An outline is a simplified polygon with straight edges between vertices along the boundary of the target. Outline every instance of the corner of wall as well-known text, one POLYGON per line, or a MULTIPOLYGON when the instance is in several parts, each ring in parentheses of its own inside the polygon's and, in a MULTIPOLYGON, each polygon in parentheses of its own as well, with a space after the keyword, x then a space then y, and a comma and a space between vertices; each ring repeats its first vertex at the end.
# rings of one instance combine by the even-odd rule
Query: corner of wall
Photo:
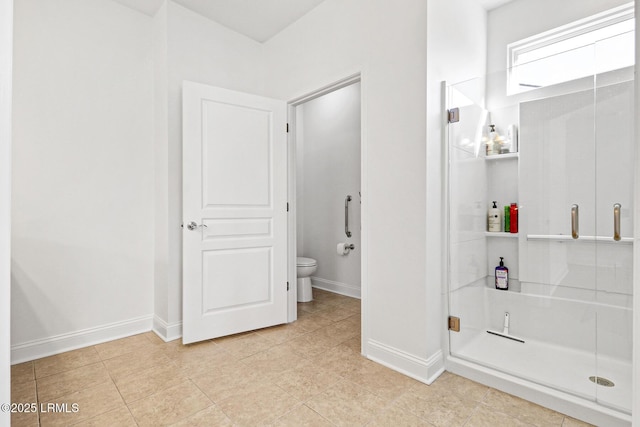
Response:
POLYGON ((168 232, 168 196, 167 187, 169 179, 168 174, 168 46, 167 33, 168 29, 167 10, 167 1, 163 2, 153 19, 153 104, 154 186, 154 268, 153 276, 154 288, 154 331, 157 319, 165 326, 168 319, 168 263, 169 255, 168 232))
POLYGON ((434 381, 444 372, 444 359, 442 350, 438 350, 426 359, 415 356, 382 343, 370 339, 366 344, 367 348, 366 353, 367 357, 372 360, 426 384, 430 385, 434 381))
POLYGON ((182 337, 182 322, 177 322, 169 324, 158 316, 154 316, 153 320, 153 324, 152 331, 162 339, 166 342, 172 341, 178 339, 182 337))

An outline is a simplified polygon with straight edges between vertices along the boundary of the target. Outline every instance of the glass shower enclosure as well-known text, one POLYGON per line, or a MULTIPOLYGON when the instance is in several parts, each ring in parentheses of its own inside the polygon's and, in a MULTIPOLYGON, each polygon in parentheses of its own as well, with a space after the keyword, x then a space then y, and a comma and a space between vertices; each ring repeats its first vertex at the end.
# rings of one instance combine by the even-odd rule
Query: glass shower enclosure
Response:
MULTIPOLYGON (((450 320, 449 356, 520 379, 536 388, 546 389, 617 416, 621 421, 630 419, 632 391, 633 208, 634 172, 634 65, 603 72, 598 69, 598 56, 617 40, 604 40, 584 46, 594 58, 589 76, 514 92, 506 83, 517 70, 513 69, 447 86, 447 142, 448 296, 450 320), (502 257, 508 270, 508 290, 496 289, 496 270, 502 257)), ((537 69, 549 68, 543 62, 537 69)), ((617 37, 633 37, 632 33, 617 37)))

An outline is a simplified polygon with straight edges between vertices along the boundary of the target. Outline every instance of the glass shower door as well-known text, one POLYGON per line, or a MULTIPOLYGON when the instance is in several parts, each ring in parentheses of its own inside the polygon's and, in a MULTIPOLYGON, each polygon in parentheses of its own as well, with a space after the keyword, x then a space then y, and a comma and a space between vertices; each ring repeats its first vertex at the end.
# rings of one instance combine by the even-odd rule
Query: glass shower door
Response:
POLYGON ((506 72, 452 85, 448 89, 448 108, 459 107, 459 121, 448 125, 449 254, 448 273, 450 315, 459 318, 459 331, 451 330, 449 334, 450 355, 590 400, 596 401, 596 385, 588 379, 597 373, 596 344, 597 309, 593 302, 597 300, 596 183, 595 93, 592 78, 514 95, 506 94, 506 72), (495 289, 495 272, 501 257, 509 270, 509 290, 495 289), (505 208, 513 204, 518 207, 518 230, 506 230, 505 208), (494 200, 499 210, 500 231, 489 231, 488 215, 494 200))
POLYGON ((521 296, 523 300, 522 312, 530 324, 527 328, 527 343, 533 351, 530 362, 538 382, 592 401, 596 400, 596 385, 588 380, 596 371, 596 339, 597 309, 594 303, 597 297, 596 182, 595 95, 592 78, 584 78, 577 85, 542 88, 538 91, 537 98, 519 102, 519 121, 521 134, 520 175, 521 227, 519 232, 521 296))
POLYGON ((449 227, 448 244, 449 313, 461 320, 460 328, 450 334, 450 353, 459 357, 465 357, 464 351, 484 327, 485 308, 483 304, 487 273, 486 222, 486 178, 485 149, 486 127, 488 123, 488 111, 480 104, 484 96, 485 85, 484 78, 479 78, 446 87, 449 112, 455 112, 448 127, 448 142, 447 146, 448 168, 449 227))
MULTIPOLYGON (((597 369, 593 376, 598 385, 596 389, 597 401, 601 404, 627 413, 631 411, 632 383, 632 313, 633 285, 633 238, 634 144, 634 80, 633 53, 627 52, 617 57, 626 61, 619 70, 596 74, 595 104, 596 200, 596 235, 600 237, 596 245, 597 266, 596 273, 596 341, 597 369)), ((633 46, 634 33, 630 32, 595 43, 596 63, 600 63, 599 57, 612 54, 618 46, 633 46)))

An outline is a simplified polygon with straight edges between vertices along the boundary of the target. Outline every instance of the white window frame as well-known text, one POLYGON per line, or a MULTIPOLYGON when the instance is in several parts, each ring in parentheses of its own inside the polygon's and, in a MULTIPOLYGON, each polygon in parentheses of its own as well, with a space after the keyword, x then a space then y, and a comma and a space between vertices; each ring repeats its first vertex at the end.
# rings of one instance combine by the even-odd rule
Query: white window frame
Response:
POLYGON ((519 55, 526 53, 603 28, 615 24, 628 20, 634 19, 634 3, 631 2, 588 17, 518 41, 511 43, 507 45, 507 94, 510 95, 520 93, 534 88, 521 88, 515 78, 515 70, 519 64, 517 61, 519 55))

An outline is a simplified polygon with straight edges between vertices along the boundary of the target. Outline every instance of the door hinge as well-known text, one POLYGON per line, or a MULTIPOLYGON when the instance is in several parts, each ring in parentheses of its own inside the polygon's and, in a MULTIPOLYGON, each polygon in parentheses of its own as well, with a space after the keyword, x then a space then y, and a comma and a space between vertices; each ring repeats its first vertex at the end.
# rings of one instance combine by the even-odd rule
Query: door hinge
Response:
POLYGON ((289 282, 287 282, 287 291, 289 291, 290 287, 289 282))
POLYGON ((286 211, 289 212, 289 204, 287 201, 286 211))
POLYGON ((448 123, 454 123, 459 122, 460 118, 459 108, 453 108, 449 110, 448 111, 448 123))
POLYGON ((286 132, 289 133, 289 125, 287 122, 286 127, 286 132))
POLYGON ((452 331, 459 332, 460 330, 460 318, 452 316, 449 316, 448 321, 448 329, 452 331))

